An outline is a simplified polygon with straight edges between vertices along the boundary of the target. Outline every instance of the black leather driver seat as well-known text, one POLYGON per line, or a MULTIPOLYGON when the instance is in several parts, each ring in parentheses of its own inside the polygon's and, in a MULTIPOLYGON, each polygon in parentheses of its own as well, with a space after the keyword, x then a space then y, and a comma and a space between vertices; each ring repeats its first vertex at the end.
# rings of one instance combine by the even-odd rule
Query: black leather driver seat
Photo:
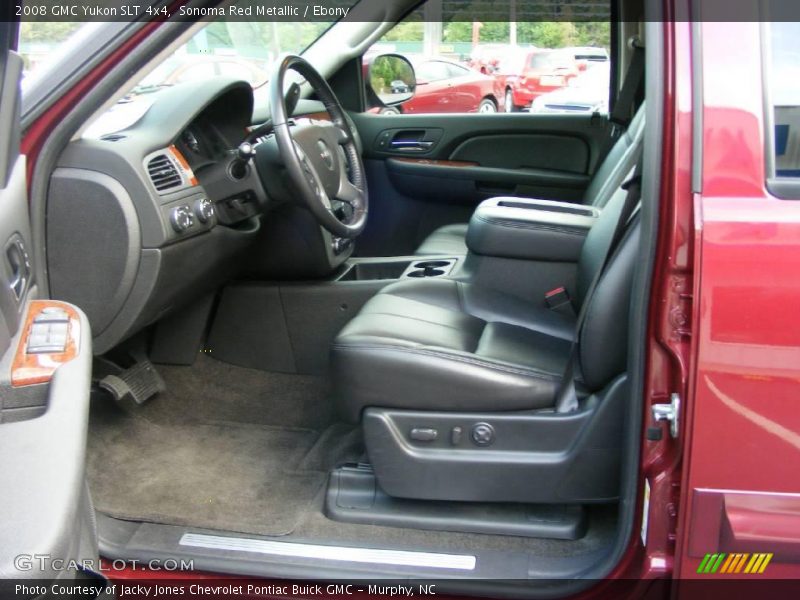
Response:
MULTIPOLYGON (((336 395, 345 418, 358 422, 364 407, 374 407, 450 411, 510 411, 552 408, 569 356, 576 320, 525 300, 455 279, 431 279, 416 281, 401 281, 388 286, 370 300, 336 338, 331 352, 336 395)), ((629 294, 638 250, 639 231, 635 222, 630 226, 610 259, 592 295, 578 348, 578 358, 581 388, 597 391, 626 369, 629 294)), ((621 188, 611 199, 584 241, 578 268, 576 289, 571 291, 577 313, 602 261, 597 252, 612 237, 626 194, 621 188)))

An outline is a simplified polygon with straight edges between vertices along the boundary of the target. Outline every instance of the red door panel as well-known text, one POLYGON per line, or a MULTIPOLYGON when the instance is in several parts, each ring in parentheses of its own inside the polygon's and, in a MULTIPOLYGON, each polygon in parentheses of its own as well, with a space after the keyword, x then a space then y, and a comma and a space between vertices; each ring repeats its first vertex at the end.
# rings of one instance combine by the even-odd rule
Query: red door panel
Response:
POLYGON ((696 204, 696 221, 700 232, 696 263, 700 275, 695 302, 698 307, 696 375, 687 405, 687 434, 691 439, 684 467, 676 573, 680 577, 709 577, 697 572, 707 553, 726 553, 719 565, 736 564, 730 554, 746 554, 748 566, 753 554, 773 554, 762 574, 720 568, 714 577, 800 577, 800 348, 800 281, 796 275, 800 257, 800 202, 775 199, 765 189, 764 111, 759 23, 702 23, 703 100, 703 188, 696 204))

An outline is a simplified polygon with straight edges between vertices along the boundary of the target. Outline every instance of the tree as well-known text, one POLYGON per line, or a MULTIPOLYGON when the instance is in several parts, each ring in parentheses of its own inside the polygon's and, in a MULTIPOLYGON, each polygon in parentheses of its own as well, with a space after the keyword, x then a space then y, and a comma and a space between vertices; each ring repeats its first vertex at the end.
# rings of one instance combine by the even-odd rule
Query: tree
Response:
POLYGON ((601 46, 610 51, 610 21, 586 21, 584 22, 578 22, 574 24, 576 34, 578 41, 576 45, 585 46, 601 46))
POLYGON ((44 43, 55 44, 63 42, 85 23, 77 22, 32 22, 24 21, 20 23, 20 39, 21 43, 44 43))
POLYGON ((387 42, 397 42, 401 41, 422 42, 424 38, 424 24, 420 21, 405 21, 398 24, 383 36, 382 41, 387 42))

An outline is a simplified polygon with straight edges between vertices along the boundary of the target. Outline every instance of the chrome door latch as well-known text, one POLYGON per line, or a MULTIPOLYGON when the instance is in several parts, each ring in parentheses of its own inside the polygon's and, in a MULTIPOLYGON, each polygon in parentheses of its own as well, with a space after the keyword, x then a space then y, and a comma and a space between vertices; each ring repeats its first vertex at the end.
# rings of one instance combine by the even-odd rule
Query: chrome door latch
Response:
POLYGON ((680 396, 676 393, 672 393, 670 397, 671 402, 669 404, 663 403, 652 405, 651 409, 653 418, 656 422, 663 421, 668 421, 670 424, 670 434, 672 438, 677 438, 679 431, 679 422, 680 396))

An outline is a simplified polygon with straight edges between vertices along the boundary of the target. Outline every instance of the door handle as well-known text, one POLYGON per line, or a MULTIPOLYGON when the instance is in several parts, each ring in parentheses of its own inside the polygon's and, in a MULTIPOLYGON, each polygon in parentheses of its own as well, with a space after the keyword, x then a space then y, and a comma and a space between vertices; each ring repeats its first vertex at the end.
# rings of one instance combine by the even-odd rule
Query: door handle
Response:
POLYGON ((410 154, 417 153, 421 154, 430 151, 435 147, 442 135, 443 130, 438 128, 423 128, 417 129, 405 128, 403 129, 391 129, 382 131, 376 139, 376 150, 400 154, 405 153, 410 154))
POLYGON ((433 141, 409 140, 392 140, 391 145, 393 149, 398 150, 415 151, 427 150, 433 145, 433 141))

